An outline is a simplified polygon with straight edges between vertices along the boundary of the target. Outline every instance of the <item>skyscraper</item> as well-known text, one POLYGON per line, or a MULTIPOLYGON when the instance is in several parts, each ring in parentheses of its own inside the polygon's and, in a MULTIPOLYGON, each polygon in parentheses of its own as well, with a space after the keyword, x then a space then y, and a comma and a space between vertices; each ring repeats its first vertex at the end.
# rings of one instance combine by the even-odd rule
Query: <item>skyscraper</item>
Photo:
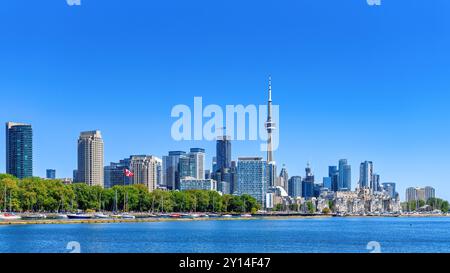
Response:
POLYGON ((77 182, 81 183, 85 183, 91 186, 99 186, 104 187, 104 143, 100 131, 89 131, 85 132, 82 132, 78 140, 78 159, 77 182))
POLYGON ((374 186, 373 180, 374 176, 373 178, 374 173, 373 162, 369 161, 364 161, 366 162, 362 162, 360 166, 360 174, 359 187, 362 188, 368 188, 373 189, 373 184, 374 186))
POLYGON ((216 164, 213 172, 222 171, 223 169, 227 169, 231 168, 232 154, 231 141, 231 137, 227 136, 221 136, 217 138, 216 149, 216 164))
POLYGON ((34 176, 33 175, 33 135, 32 126, 28 124, 21 123, 7 122, 6 125, 6 172, 20 179, 34 176))
POLYGON ((305 197, 303 198, 308 199, 314 197, 314 188, 315 178, 309 163, 308 163, 306 168, 305 169, 306 175, 302 183, 302 197, 305 197))
POLYGON ((288 188, 289 190, 288 192, 289 196, 294 197, 292 198, 302 197, 302 178, 299 176, 294 176, 289 179, 289 184, 288 188))
POLYGON ((172 190, 179 189, 180 177, 179 168, 180 158, 186 156, 186 152, 182 151, 171 151, 168 155, 163 157, 162 169, 163 173, 163 185, 165 185, 168 189, 172 190))
POLYGON ((380 183, 380 175, 378 174, 374 174, 372 179, 372 183, 371 188, 373 191, 380 191, 381 188, 380 183))
POLYGON ((328 189, 335 192, 339 190, 339 174, 337 166, 329 166, 328 171, 328 177, 326 178, 324 178, 324 187, 327 188, 328 186, 328 189))
POLYGON ((56 170, 52 169, 47 169, 46 172, 46 178, 49 179, 56 179, 56 170))
POLYGON ((193 177, 197 179, 205 179, 205 149, 199 148, 192 148, 190 151, 189 157, 190 159, 190 163, 192 166, 193 177))
POLYGON ((279 182, 279 186, 283 187, 288 193, 289 191, 289 175, 285 166, 284 165, 280 173, 280 175, 278 180, 279 182))
POLYGON ((339 162, 339 177, 338 190, 341 191, 350 191, 351 189, 351 167, 346 159, 341 159, 339 162))
POLYGON ((237 194, 240 195, 247 194, 255 198, 258 202, 263 208, 265 205, 265 200, 267 191, 269 186, 267 176, 267 163, 260 157, 241 157, 238 161, 238 189, 237 194))

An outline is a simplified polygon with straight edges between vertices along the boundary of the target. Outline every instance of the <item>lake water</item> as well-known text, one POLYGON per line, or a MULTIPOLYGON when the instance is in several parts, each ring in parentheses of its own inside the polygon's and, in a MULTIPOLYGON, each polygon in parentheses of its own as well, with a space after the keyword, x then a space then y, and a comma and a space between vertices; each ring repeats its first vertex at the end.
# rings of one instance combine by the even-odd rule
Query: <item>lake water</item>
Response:
POLYGON ((0 253, 65 253, 69 242, 79 242, 81 253, 368 253, 367 246, 369 242, 378 242, 383 253, 450 253, 450 218, 319 218, 315 219, 209 221, 102 224, 31 225, 17 226, 0 226, 0 253))

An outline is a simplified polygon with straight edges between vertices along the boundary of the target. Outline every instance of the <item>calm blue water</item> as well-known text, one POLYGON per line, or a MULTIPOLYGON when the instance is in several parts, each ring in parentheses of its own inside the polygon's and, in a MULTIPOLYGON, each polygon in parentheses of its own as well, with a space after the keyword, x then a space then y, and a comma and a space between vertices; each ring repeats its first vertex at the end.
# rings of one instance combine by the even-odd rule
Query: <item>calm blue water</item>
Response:
POLYGON ((450 253, 450 218, 334 218, 327 219, 254 220, 248 221, 215 221, 106 224, 37 225, 17 226, 0 226, 0 253, 60 253, 69 252, 66 249, 68 242, 75 241, 79 242, 83 253, 228 253, 339 253, 368 253, 367 244, 372 241, 380 242, 382 253, 425 253, 429 252, 450 253))

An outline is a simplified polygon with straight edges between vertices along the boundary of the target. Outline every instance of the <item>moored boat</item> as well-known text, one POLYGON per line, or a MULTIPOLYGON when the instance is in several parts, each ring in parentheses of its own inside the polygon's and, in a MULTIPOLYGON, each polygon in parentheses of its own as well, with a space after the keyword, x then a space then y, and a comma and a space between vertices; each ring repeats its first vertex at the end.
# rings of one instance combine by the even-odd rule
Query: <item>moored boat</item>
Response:
POLYGON ((93 219, 94 217, 93 215, 85 214, 69 214, 67 215, 68 219, 80 220, 93 219))
POLYGON ((135 219, 137 218, 133 215, 127 214, 122 214, 121 217, 123 219, 135 219))
POLYGON ((43 214, 25 214, 27 215, 23 215, 20 217, 24 220, 42 220, 47 218, 47 216, 43 214))
POLYGON ((229 214, 225 214, 227 215, 224 215, 221 217, 226 218, 232 218, 233 216, 229 214))
POLYGON ((244 214, 240 216, 243 218, 250 218, 254 217, 250 214, 244 214))
POLYGON ((21 217, 11 213, 3 213, 1 214, 0 215, 0 220, 20 220, 21 218, 21 217))
POLYGON ((182 218, 183 216, 183 215, 176 213, 172 214, 168 217, 173 218, 182 218))
POLYGON ((102 213, 96 213, 94 216, 95 218, 100 219, 107 219, 111 217, 102 213))

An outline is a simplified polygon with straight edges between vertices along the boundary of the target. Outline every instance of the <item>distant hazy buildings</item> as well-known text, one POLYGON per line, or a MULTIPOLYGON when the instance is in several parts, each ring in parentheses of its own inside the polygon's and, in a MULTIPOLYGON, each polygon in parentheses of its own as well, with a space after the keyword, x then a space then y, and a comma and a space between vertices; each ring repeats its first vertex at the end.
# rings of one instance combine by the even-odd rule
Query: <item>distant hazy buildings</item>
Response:
POLYGON ((46 178, 49 179, 56 179, 56 170, 52 169, 47 169, 46 172, 46 178))
POLYGON ((85 132, 82 132, 78 140, 78 157, 77 182, 85 183, 91 186, 104 186, 104 143, 100 131, 89 131, 85 132))
POLYGON ((189 178, 185 178, 180 180, 180 189, 181 191, 194 190, 204 190, 217 191, 217 183, 215 180, 209 179, 201 179, 189 178))
POLYGON ((265 203, 266 194, 268 191, 269 186, 267 176, 267 163, 260 157, 242 157, 238 159, 238 187, 237 194, 240 195, 247 194, 253 197, 264 207, 265 203))
POLYGON ((432 198, 436 198, 435 189, 432 187, 426 186, 428 187, 423 188, 417 187, 411 187, 406 189, 406 200, 407 202, 414 201, 427 201, 432 198))
POLYGON ((6 172, 20 179, 34 176, 33 175, 33 135, 32 126, 28 124, 21 123, 7 122, 6 125, 6 172))

